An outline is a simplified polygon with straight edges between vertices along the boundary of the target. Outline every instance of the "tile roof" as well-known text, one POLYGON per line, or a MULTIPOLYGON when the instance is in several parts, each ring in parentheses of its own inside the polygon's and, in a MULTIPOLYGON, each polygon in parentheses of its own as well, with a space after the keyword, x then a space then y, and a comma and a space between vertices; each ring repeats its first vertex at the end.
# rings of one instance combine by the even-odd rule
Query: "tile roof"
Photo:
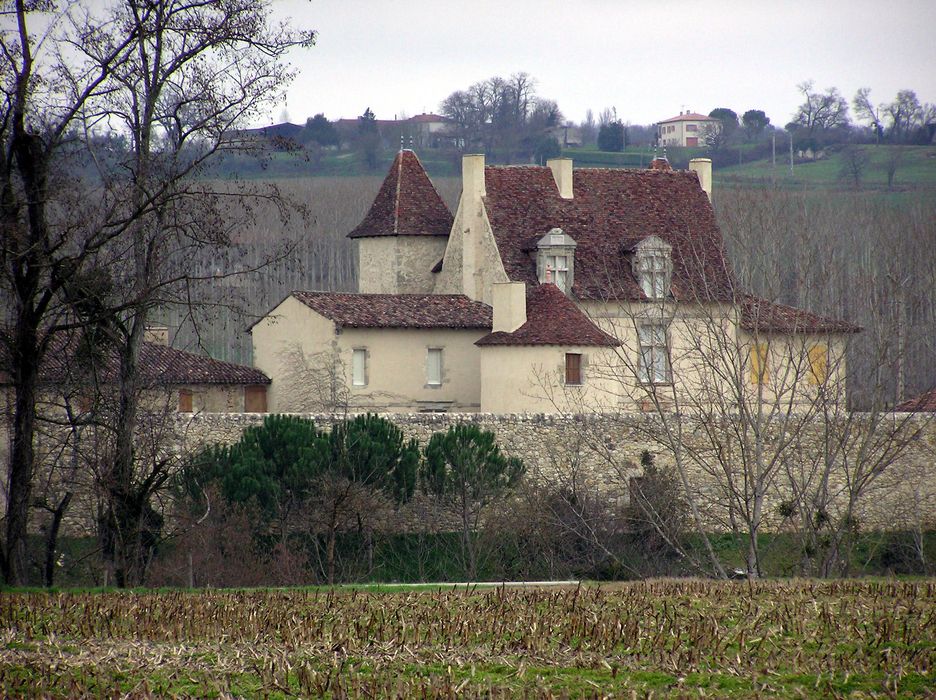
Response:
POLYGON ((492 318, 491 306, 470 299, 465 295, 365 294, 296 291, 291 295, 310 308, 341 326, 364 328, 403 328, 422 329, 439 328, 490 329, 492 318))
POLYGON ((717 119, 698 113, 686 113, 660 121, 659 123, 666 123, 682 121, 717 121, 717 119))
POLYGON ((506 345, 618 346, 619 341, 612 336, 602 331, 553 283, 545 283, 532 287, 528 287, 526 303, 527 321, 514 331, 509 333, 501 331, 490 333, 474 343, 479 346, 506 345))
POLYGON ((415 153, 410 150, 401 150, 397 155, 370 208, 363 220, 347 237, 354 238, 406 235, 448 236, 453 222, 453 217, 431 182, 415 153))
MULTIPOLYGON (((217 384, 222 385, 266 385, 271 383, 270 379, 258 369, 218 360, 154 343, 143 342, 139 362, 142 383, 148 386, 217 384)), ((65 383, 72 375, 76 365, 85 370, 88 363, 81 359, 81 350, 77 339, 61 337, 55 340, 46 354, 40 369, 40 381, 55 384, 65 383)), ((104 383, 115 382, 118 374, 118 361, 115 354, 109 353, 100 358, 98 375, 104 383)), ((7 346, 0 343, 0 359, 4 368, 0 370, 0 382, 9 383, 11 378, 6 368, 7 346)))
POLYGON ((741 312, 741 328, 751 332, 820 333, 856 333, 862 331, 861 327, 843 321, 820 316, 804 310, 776 303, 751 295, 744 295, 739 299, 741 312))
POLYGON ((487 167, 485 206, 508 278, 536 285, 535 242, 551 228, 560 227, 577 242, 573 296, 585 300, 641 300, 646 299, 632 272, 630 252, 636 243, 653 234, 672 245, 673 274, 672 291, 676 300, 732 300, 734 281, 723 252, 723 243, 710 202, 693 171, 679 171, 600 169, 577 169, 573 171, 573 199, 561 199, 549 167, 528 166, 487 167))
POLYGON ((918 396, 903 402, 894 407, 894 411, 899 412, 936 412, 936 387, 918 396))

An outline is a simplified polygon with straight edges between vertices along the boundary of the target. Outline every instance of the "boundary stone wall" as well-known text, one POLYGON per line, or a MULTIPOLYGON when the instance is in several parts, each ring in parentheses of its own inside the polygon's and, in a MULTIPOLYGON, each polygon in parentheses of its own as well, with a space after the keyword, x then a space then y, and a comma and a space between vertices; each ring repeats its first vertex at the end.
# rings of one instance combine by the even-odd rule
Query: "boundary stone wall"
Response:
MULTIPOLYGON (((385 414, 409 437, 425 445, 433 433, 447 430, 450 425, 470 422, 495 433, 502 450, 525 461, 529 480, 544 487, 561 488, 575 480, 577 488, 597 489, 612 499, 628 499, 629 478, 641 475, 640 456, 647 449, 660 465, 673 464, 673 453, 653 437, 660 430, 660 418, 652 414, 630 413, 599 415, 512 414, 504 415, 479 413, 451 414, 414 413, 410 414, 385 414)), ((928 414, 896 415, 911 436, 898 456, 864 493, 855 510, 861 529, 936 528, 936 419, 928 414)), ((181 435, 179 449, 193 450, 212 442, 234 443, 246 427, 263 423, 264 414, 196 414, 178 417, 177 435, 181 435)), ((690 485, 696 492, 708 523, 715 530, 726 528, 736 504, 728 503, 716 459, 704 468, 692 462, 687 468, 690 485)), ((765 525, 769 530, 793 526, 780 515, 780 504, 791 496, 789 474, 802 475, 806 458, 792 449, 765 499, 765 525)), ((328 427, 344 416, 306 415, 322 427, 328 427)), ((799 441, 810 449, 821 450, 818 428, 813 436, 807 428, 807 439, 799 441)), ((844 474, 831 474, 832 490, 844 498, 844 474)), ((698 440, 695 425, 683 425, 684 440, 698 440)))

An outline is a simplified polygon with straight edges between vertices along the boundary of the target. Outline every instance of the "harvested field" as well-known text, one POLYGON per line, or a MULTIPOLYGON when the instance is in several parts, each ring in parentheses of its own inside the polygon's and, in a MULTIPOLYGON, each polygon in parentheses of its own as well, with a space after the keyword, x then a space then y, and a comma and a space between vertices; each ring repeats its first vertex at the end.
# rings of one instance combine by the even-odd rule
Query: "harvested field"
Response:
POLYGON ((676 580, 552 589, 472 589, 389 592, 366 590, 282 590, 0 594, 0 696, 46 696, 147 697, 151 696, 364 697, 554 697, 649 696, 869 697, 928 696, 936 686, 936 581, 732 582, 676 580))

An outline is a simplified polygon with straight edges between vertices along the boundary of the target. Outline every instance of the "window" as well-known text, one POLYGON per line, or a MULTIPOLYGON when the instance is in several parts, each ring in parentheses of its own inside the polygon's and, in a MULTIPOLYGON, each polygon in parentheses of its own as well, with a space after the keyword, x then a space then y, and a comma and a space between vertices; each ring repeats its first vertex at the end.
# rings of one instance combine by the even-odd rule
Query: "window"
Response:
POLYGON ((765 343, 754 343, 750 349, 750 379, 752 384, 758 385, 763 383, 769 378, 768 367, 768 345, 765 343))
POLYGON ((689 132, 697 132, 698 128, 696 124, 687 124, 686 127, 686 131, 689 132))
POLYGON ((639 380, 646 384, 655 384, 668 383, 670 379, 670 368, 666 327, 658 323, 640 325, 638 330, 640 349, 640 354, 638 368, 639 380))
POLYGON ((552 255, 546 257, 547 276, 546 281, 551 281, 563 292, 567 292, 567 284, 568 272, 567 257, 563 255, 559 256, 552 255))
POLYGON ((537 241, 537 275, 540 283, 552 282, 566 294, 571 290, 574 280, 574 252, 577 244, 571 237, 567 235, 559 228, 553 228, 537 241))
POLYGON ((828 356, 826 344, 817 344, 810 348, 808 352, 809 366, 808 382, 812 385, 818 385, 822 384, 826 381, 828 374, 828 356))
POLYGON ((193 413, 193 395, 191 390, 181 389, 179 392, 179 396, 178 411, 181 413, 193 413))
POLYGON ((267 409, 267 390, 266 386, 247 386, 244 390, 244 411, 250 413, 266 413, 267 409))
POLYGON ((565 384, 570 385, 580 385, 583 383, 582 378, 582 355, 578 353, 565 353, 565 384))
POLYGON ((633 263, 633 272, 645 296, 651 300, 663 300, 669 295, 672 275, 671 246, 656 236, 650 236, 639 243, 636 248, 633 263))
POLYGON ((440 386, 442 383, 442 348, 429 348, 427 355, 427 384, 430 386, 440 386))
POLYGON ((367 348, 354 348, 352 356, 352 386, 367 386, 367 348))

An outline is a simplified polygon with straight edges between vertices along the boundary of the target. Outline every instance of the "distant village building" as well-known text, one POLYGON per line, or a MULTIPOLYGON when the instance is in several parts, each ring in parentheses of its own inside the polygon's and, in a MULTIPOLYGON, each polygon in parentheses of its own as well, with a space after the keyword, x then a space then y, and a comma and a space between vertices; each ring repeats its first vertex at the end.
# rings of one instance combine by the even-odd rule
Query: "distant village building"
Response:
POLYGON ((683 147, 696 147, 704 145, 704 137, 707 130, 722 128, 719 120, 698 113, 681 111, 679 115, 662 121, 657 124, 658 144, 662 146, 683 147))

